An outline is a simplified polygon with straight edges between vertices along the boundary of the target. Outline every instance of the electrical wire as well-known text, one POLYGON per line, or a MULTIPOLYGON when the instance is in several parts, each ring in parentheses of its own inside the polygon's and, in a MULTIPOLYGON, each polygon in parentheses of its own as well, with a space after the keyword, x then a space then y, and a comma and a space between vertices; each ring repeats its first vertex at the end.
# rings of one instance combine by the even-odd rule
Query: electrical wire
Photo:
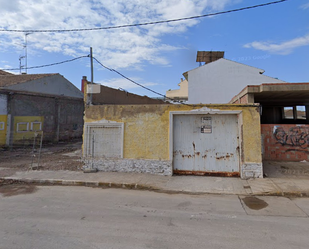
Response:
POLYGON ((119 75, 125 79, 145 89, 162 97, 164 97, 164 99, 167 99, 174 102, 177 102, 184 105, 189 105, 180 101, 172 99, 173 98, 166 97, 166 95, 162 94, 151 89, 135 81, 124 75, 118 71, 114 69, 112 69, 108 67, 103 64, 98 60, 94 57, 92 58, 99 64, 106 69, 119 75))
MULTIPOLYGON (((92 58, 99 64, 106 69, 119 75, 129 81, 151 92, 162 97, 171 101, 181 103, 179 104, 189 105, 180 101, 172 99, 173 98, 166 97, 166 95, 164 95, 149 88, 135 81, 124 75, 118 71, 114 69, 112 69, 108 67, 103 64, 98 60, 94 57, 92 58)), ((78 57, 72 59, 59 62, 55 63, 47 64, 46 65, 36 66, 24 68, 22 69, 33 69, 47 67, 62 64, 74 61, 82 58, 89 57, 90 57, 90 55, 87 55, 78 57)), ((1 70, 12 71, 16 70, 20 70, 20 68, 6 68, 4 69, 0 69, 1 70)))
POLYGON ((0 29, 0 32, 20 32, 29 33, 27 32, 36 33, 46 33, 67 32, 74 32, 89 31, 104 30, 115 29, 133 27, 143 26, 150 25, 175 22, 195 19, 213 16, 230 13, 235 12, 262 7, 266 6, 280 3, 288 1, 289 0, 279 0, 277 1, 269 2, 267 3, 250 6, 224 11, 206 14, 182 18, 166 20, 149 22, 144 23, 130 24, 121 25, 115 26, 102 27, 92 28, 87 28, 65 29, 52 29, 38 30, 32 29, 34 30, 6 29, 0 29))
POLYGON ((61 64, 71 62, 82 58, 89 57, 89 55, 85 55, 87 56, 82 56, 67 60, 55 63, 47 64, 45 65, 35 66, 24 68, 26 67, 18 68, 8 68, 0 69, 1 70, 11 71, 23 69, 33 69, 47 67, 61 64))

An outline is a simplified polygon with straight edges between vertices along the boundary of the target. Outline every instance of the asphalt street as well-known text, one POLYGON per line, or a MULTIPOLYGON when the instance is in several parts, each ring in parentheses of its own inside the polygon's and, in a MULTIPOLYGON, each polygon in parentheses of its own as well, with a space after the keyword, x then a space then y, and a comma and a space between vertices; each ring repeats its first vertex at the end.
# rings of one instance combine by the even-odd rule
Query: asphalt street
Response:
POLYGON ((184 248, 188 249, 199 248, 280 248, 284 249, 303 248, 308 248, 309 240, 309 198, 261 197, 256 197, 232 195, 197 195, 167 194, 144 191, 117 189, 105 189, 85 187, 16 185, 7 185, 0 187, 0 249, 7 249, 24 248, 22 249, 51 248, 81 249, 116 248, 184 248))

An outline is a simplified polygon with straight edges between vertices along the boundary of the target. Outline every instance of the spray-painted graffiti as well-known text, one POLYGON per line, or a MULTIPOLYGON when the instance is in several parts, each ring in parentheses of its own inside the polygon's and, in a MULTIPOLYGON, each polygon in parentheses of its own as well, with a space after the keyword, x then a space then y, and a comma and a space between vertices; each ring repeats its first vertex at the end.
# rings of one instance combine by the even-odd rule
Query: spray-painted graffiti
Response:
POLYGON ((275 126, 274 129, 274 136, 278 143, 283 144, 281 145, 299 146, 303 148, 308 147, 309 143, 309 127, 291 127, 287 133, 282 127, 275 126))

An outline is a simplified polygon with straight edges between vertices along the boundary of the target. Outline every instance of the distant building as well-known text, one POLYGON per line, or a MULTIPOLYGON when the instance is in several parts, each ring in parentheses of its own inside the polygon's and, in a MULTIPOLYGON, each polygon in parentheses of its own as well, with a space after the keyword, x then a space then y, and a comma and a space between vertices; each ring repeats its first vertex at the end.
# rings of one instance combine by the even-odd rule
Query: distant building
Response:
POLYGON ((186 101, 188 100, 188 81, 185 79, 181 78, 181 82, 177 85, 181 87, 179 88, 181 89, 171 90, 166 91, 166 94, 167 100, 173 99, 171 100, 186 101))
POLYGON ((236 95, 238 91, 248 85, 253 85, 265 83, 284 83, 284 81, 278 79, 263 75, 264 70, 260 69, 236 62, 223 58, 224 52, 217 52, 216 56, 203 51, 198 53, 197 60, 198 62, 205 61, 205 64, 198 67, 183 74, 188 82, 188 104, 203 104, 210 103, 214 104, 221 103, 228 103, 232 97, 236 95), (203 52, 203 56, 199 55, 203 52))
POLYGON ((83 127, 83 114, 84 108, 82 92, 60 74, 27 74, 17 75, 8 73, 0 70, 0 146, 17 146, 31 144, 35 135, 43 133, 43 142, 55 142, 75 138, 81 138, 83 127))

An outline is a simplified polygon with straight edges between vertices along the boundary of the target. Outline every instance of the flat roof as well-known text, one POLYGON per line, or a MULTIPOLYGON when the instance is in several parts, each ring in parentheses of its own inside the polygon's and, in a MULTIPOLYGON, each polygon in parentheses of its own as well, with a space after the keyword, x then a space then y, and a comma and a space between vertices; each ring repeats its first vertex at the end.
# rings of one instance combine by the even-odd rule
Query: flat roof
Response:
POLYGON ((254 94, 254 103, 267 104, 289 104, 293 105, 302 104, 309 104, 309 82, 305 82, 301 83, 266 83, 259 85, 248 85, 238 94, 230 101, 230 103, 247 94, 254 94))

